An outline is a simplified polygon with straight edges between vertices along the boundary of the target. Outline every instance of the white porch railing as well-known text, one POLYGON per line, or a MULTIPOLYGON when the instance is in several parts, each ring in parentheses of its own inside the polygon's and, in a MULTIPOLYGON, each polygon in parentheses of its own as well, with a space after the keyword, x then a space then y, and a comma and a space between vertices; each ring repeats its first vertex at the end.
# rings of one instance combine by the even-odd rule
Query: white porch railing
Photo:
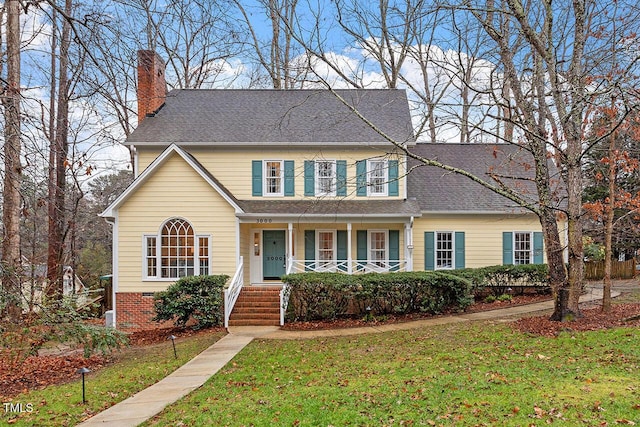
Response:
POLYGON ((243 257, 240 257, 240 261, 237 269, 228 287, 224 291, 224 325, 227 329, 229 325, 229 318, 243 286, 243 278, 244 274, 243 257))
POLYGON ((381 273, 386 272, 396 272, 407 271, 408 264, 407 260, 371 261, 358 260, 330 261, 330 262, 318 260, 302 260, 290 259, 289 267, 287 273, 322 272, 336 272, 350 274, 361 274, 375 272, 381 273))

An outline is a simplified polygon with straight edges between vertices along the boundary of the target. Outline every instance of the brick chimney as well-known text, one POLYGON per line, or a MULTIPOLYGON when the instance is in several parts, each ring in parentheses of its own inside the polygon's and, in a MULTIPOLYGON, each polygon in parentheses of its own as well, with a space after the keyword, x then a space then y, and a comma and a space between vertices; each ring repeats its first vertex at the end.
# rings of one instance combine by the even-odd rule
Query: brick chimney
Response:
POLYGON ((138 50, 138 88, 137 92, 138 104, 138 125, 142 122, 146 116, 154 113, 164 104, 167 92, 167 88, 165 78, 165 64, 162 58, 156 52, 148 50, 138 50))

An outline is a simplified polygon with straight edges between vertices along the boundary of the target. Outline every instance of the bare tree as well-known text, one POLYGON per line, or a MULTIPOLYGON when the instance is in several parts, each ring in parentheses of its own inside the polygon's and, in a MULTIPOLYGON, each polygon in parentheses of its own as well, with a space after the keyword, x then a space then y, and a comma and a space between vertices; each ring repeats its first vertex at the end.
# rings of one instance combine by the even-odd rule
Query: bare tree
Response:
POLYGON ((20 316, 21 312, 19 296, 21 283, 20 278, 21 263, 20 250, 20 232, 21 198, 20 190, 22 174, 21 155, 21 80, 20 61, 21 57, 20 22, 20 5, 18 0, 7 0, 5 4, 6 10, 6 57, 7 71, 2 90, 2 102, 4 109, 4 170, 3 203, 3 233, 1 265, 2 269, 2 285, 5 290, 4 294, 9 298, 1 307, 3 314, 15 319, 20 316))
MULTIPOLYGON (((492 65, 489 69, 490 80, 472 78, 474 65, 464 68, 460 80, 471 93, 484 94, 483 103, 491 96, 496 107, 492 120, 479 122, 475 130, 489 136, 486 140, 516 143, 531 153, 533 178, 537 194, 536 200, 507 185, 503 177, 493 175, 494 182, 489 182, 431 159, 417 158, 423 163, 464 175, 536 213, 543 231, 551 284, 556 296, 556 304, 552 319, 563 320, 580 314, 578 303, 583 281, 582 212, 582 158, 591 147, 585 144, 585 132, 595 106, 613 93, 616 86, 624 82, 626 87, 637 87, 638 48, 629 48, 637 16, 626 21, 625 37, 618 35, 616 49, 625 50, 627 67, 615 75, 615 80, 598 79, 597 66, 611 54, 611 43, 601 40, 601 29, 612 24, 612 18, 600 3, 578 0, 560 7, 544 0, 469 1, 441 3, 440 6, 454 12, 457 22, 468 21, 480 36, 476 41, 483 43, 471 50, 473 56, 483 58, 492 65), (560 227, 566 221, 567 242, 561 238, 563 231, 560 227), (565 266, 565 249, 568 257, 568 270, 565 266), (550 163, 549 158, 554 160, 560 172, 550 163)), ((331 58, 310 42, 305 44, 317 59, 328 62, 331 58)), ((478 99, 468 95, 463 103, 477 103, 478 99)), ((628 91, 627 98, 637 99, 638 91, 628 91)), ((391 141, 400 149, 404 148, 400 141, 391 141)), ((638 11, 634 5, 628 5, 630 10, 638 11)), ((300 42, 304 43, 304 35, 299 35, 300 42)), ((463 37, 462 31, 456 37, 463 37)))
MULTIPOLYGON (((49 128, 50 136, 50 160, 51 158, 49 177, 54 179, 49 188, 49 222, 48 241, 47 278, 48 284, 47 291, 48 297, 57 298, 62 297, 62 279, 64 248, 65 207, 66 185, 66 174, 69 163, 68 157, 69 145, 68 137, 69 129, 69 110, 71 82, 69 78, 69 52, 71 44, 71 23, 69 19, 63 19, 58 56, 58 77, 57 82, 52 77, 52 86, 57 85, 57 109, 55 113, 55 132, 53 127, 49 128)), ((64 15, 68 17, 72 16, 73 0, 65 0, 64 7, 64 15)), ((56 55, 55 49, 51 55, 56 55)), ((54 115, 53 109, 49 114, 54 115)), ((55 93, 52 87, 51 94, 55 93)), ((55 48, 55 42, 52 47, 55 48)))
MULTIPOLYGON (((242 17, 242 22, 249 34, 249 41, 250 49, 255 56, 257 64, 267 76, 270 86, 276 89, 290 89, 301 85, 300 76, 304 76, 307 70, 306 63, 293 60, 302 52, 293 35, 294 29, 297 25, 297 12, 298 0, 259 0, 260 16, 266 15, 266 21, 269 25, 270 35, 266 41, 262 40, 257 30, 265 23, 256 21, 241 0, 232 0, 242 17)), ((258 85, 262 84, 258 78, 258 85)))

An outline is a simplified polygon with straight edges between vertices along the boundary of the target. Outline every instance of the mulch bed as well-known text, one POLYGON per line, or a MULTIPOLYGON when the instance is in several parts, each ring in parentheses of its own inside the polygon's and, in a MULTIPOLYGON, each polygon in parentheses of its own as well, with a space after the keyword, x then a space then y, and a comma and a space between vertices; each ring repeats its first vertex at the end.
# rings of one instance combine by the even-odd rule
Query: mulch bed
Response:
POLYGON ((524 318, 518 320, 514 322, 514 327, 519 330, 526 333, 551 337, 556 336, 561 332, 584 331, 589 331, 613 328, 616 327, 640 327, 640 304, 634 303, 628 304, 612 304, 611 312, 607 313, 603 312, 599 306, 593 306, 581 309, 581 316, 571 321, 563 322, 551 321, 548 316, 540 316, 524 318))

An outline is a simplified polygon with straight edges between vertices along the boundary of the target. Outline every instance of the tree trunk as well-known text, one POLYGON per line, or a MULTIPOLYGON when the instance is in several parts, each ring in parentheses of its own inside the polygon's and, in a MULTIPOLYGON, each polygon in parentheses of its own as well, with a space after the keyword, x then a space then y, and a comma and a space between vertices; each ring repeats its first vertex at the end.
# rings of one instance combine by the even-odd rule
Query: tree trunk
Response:
MULTIPOLYGON (((610 136, 609 151, 608 155, 609 159, 608 170, 608 202, 605 207, 605 249, 604 272, 603 289, 602 312, 611 312, 611 295, 612 279, 611 275, 612 269, 612 239, 614 227, 615 201, 617 155, 615 148, 616 133, 614 129, 610 136)), ((612 123, 616 119, 612 117, 612 123)))
MULTIPOLYGON (((65 19, 63 25, 60 49, 58 88, 58 102, 56 118, 55 145, 55 181, 54 194, 49 196, 53 206, 49 214, 54 216, 50 220, 47 273, 48 285, 47 295, 51 298, 57 299, 63 295, 62 283, 64 244, 65 194, 66 190, 66 175, 68 148, 68 139, 69 81, 68 77, 69 53, 71 28, 69 22, 65 19)), ((70 17, 72 10, 72 0, 65 0, 65 14, 70 17)))
POLYGON ((20 82, 20 24, 19 20, 20 6, 18 0, 7 0, 5 4, 7 11, 6 35, 7 79, 3 92, 3 98, 5 122, 4 127, 4 164, 3 217, 4 233, 2 243, 2 284, 7 304, 4 308, 3 316, 7 316, 15 321, 21 316, 21 289, 20 225, 21 211, 21 195, 20 190, 22 177, 21 156, 20 82))

